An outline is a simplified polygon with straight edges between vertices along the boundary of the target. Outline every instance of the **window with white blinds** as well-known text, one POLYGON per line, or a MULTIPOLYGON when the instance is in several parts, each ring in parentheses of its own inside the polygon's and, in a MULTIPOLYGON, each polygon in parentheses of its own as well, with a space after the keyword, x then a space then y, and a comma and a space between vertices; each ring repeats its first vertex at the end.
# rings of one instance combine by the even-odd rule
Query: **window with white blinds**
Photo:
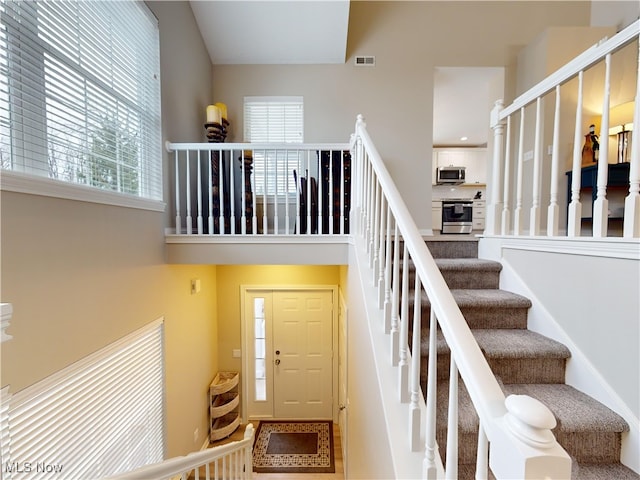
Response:
MULTIPOLYGON (((303 143, 304 117, 303 97, 298 96, 290 97, 244 97, 244 141, 255 143, 303 143)), ((299 152, 288 152, 273 150, 254 150, 253 155, 253 161, 255 189, 257 195, 275 195, 294 194, 296 190, 293 174, 294 169, 300 172, 301 159, 299 152)))
POLYGON ((78 479, 101 478, 130 470, 151 463, 162 461, 164 452, 163 421, 164 374, 163 361, 163 320, 157 320, 107 347, 34 385, 12 395, 8 412, 9 446, 3 453, 2 474, 11 479, 69 478, 78 479))
POLYGON ((20 1, 0 0, 0 160, 2 169, 154 200, 162 200, 162 163, 160 114, 159 37, 157 20, 142 2, 20 1))

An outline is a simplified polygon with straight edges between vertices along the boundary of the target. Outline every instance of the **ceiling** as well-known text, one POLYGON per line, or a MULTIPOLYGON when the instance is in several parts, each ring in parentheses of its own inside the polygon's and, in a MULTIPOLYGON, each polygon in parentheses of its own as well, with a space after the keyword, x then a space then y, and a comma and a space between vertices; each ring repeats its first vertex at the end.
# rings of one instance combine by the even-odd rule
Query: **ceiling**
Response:
POLYGON ((313 64, 344 63, 346 56, 349 9, 349 0, 315 1, 248 1, 244 0, 204 1, 190 1, 191 7, 213 64, 313 64))
MULTIPOLYGON (((349 13, 349 0, 307 0, 303 1, 241 0, 191 0, 190 4, 210 57, 213 64, 343 64, 346 60, 349 13)), ((486 144, 489 131, 489 105, 494 99, 489 99, 489 84, 502 69, 488 68, 445 67, 437 68, 434 74, 434 121, 433 144, 437 146, 477 146, 486 144), (459 140, 466 135, 467 141, 459 140)))

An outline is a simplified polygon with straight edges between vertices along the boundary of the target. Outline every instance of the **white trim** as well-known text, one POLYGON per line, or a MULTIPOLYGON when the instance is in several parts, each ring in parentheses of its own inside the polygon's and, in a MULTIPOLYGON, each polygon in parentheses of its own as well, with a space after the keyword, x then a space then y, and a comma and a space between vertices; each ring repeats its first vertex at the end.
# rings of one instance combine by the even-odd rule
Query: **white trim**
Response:
POLYGON ((589 237, 571 238, 563 237, 503 236, 483 235, 488 239, 496 239, 501 241, 500 249, 507 249, 578 255, 640 260, 640 239, 636 239, 617 237, 597 238, 589 237))
POLYGON ((342 235, 336 234, 332 235, 304 234, 287 235, 283 234, 250 234, 246 235, 236 234, 215 235, 183 234, 178 235, 171 233, 174 229, 167 229, 165 232, 165 243, 170 244, 254 244, 258 245, 271 244, 292 244, 296 245, 307 244, 354 244, 353 237, 348 234, 342 235))
POLYGON ((126 194, 114 192, 48 178, 34 176, 18 172, 2 170, 0 177, 0 191, 6 191, 87 202, 146 210, 164 212, 166 203, 158 200, 153 200, 126 194))

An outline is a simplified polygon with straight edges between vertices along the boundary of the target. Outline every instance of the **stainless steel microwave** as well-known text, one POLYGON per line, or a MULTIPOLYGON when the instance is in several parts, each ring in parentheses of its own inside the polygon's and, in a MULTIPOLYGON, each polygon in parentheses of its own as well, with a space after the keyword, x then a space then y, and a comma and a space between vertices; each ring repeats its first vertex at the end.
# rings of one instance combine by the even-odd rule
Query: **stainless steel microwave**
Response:
POLYGON ((445 167, 438 167, 436 170, 436 184, 461 184, 465 182, 465 167, 453 166, 447 166, 445 167))

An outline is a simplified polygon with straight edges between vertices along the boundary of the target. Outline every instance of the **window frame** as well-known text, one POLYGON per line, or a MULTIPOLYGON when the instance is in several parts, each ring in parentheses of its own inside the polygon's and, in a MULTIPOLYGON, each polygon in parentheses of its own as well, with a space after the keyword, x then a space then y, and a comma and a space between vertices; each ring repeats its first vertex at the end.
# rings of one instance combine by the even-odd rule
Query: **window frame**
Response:
MULTIPOLYGON (((4 127, 10 130, 7 144, 11 150, 9 170, 2 168, 0 178, 0 190, 118 206, 157 211, 165 211, 163 184, 163 167, 161 141, 159 66, 159 33, 156 19, 146 6, 141 5, 151 22, 147 27, 155 30, 155 37, 148 43, 158 56, 157 60, 152 60, 151 65, 154 75, 142 84, 157 91, 148 95, 158 103, 152 110, 157 113, 142 120, 141 134, 150 138, 152 142, 137 141, 138 155, 135 170, 139 172, 136 177, 135 193, 121 192, 123 177, 119 171, 111 188, 104 188, 70 179, 55 178, 50 162, 48 146, 53 137, 49 138, 48 105, 46 57, 52 55, 56 61, 65 56, 56 52, 40 35, 39 27, 28 27, 26 32, 14 25, 15 21, 11 15, 3 11, 3 48, 6 53, 6 72, 5 83, 10 91, 12 83, 16 85, 12 92, 6 91, 6 106, 10 125, 14 109, 27 95, 35 98, 36 134, 28 136, 24 132, 29 129, 28 120, 4 127), (26 58, 36 59, 32 68, 38 73, 29 80, 33 84, 28 90, 23 87, 22 71, 16 72, 12 51, 16 48, 14 35, 21 35, 32 46, 26 58), (30 150, 30 155, 14 154, 16 149, 30 150)), ((65 69, 77 75, 85 82, 92 82, 99 86, 101 81, 88 70, 83 71, 83 67, 65 63, 65 69)), ((91 154, 91 145, 86 134, 77 150, 91 154)), ((101 96, 118 98, 118 92, 105 89, 101 96)), ((137 97, 132 108, 142 116, 144 110, 135 110, 142 97, 137 97)), ((117 111, 106 108, 106 115, 117 115, 117 111)), ((119 160, 115 151, 115 165, 119 160)))

